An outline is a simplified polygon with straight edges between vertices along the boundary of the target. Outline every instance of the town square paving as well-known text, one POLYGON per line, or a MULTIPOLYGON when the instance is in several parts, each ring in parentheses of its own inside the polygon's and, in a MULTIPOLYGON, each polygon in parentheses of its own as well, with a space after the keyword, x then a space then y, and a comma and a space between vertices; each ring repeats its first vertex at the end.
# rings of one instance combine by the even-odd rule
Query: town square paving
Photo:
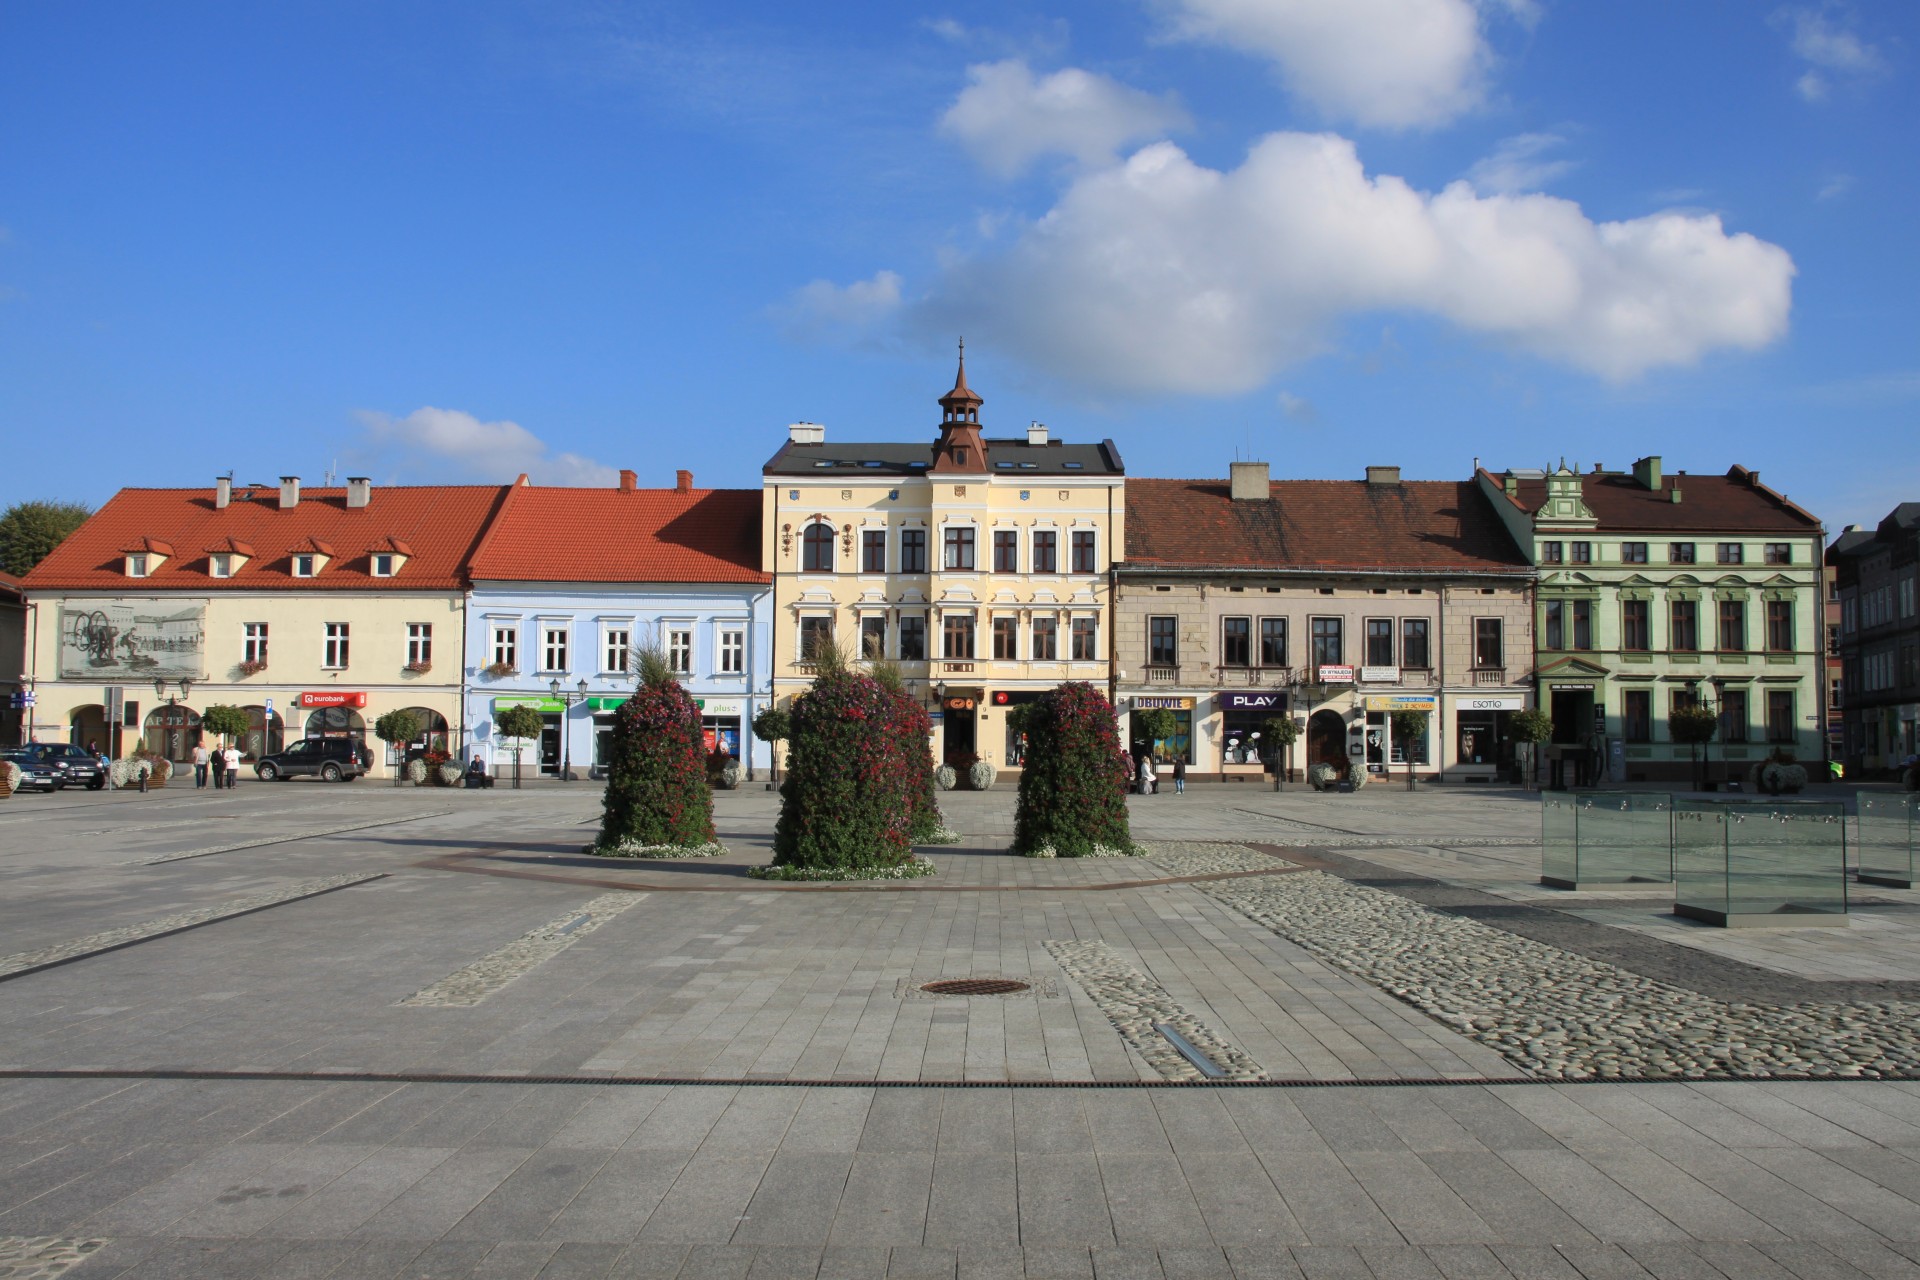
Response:
POLYGON ((768 858, 775 797, 758 785, 717 798, 725 857, 693 863, 590 859, 597 787, 551 784, 483 793, 307 783, 16 798, 0 803, 0 1276, 868 1277, 1920 1276, 1920 894, 1853 885, 1849 928, 1731 933, 1678 922, 1654 893, 1557 894, 1538 885, 1537 799, 1517 790, 1374 787, 1349 797, 1220 785, 1130 801, 1144 858, 1040 862, 1010 857, 1011 792, 944 796, 960 845, 931 849, 938 876, 859 886, 769 885, 743 873, 768 858), (920 986, 946 978, 1010 978, 1022 991, 939 998, 920 986))

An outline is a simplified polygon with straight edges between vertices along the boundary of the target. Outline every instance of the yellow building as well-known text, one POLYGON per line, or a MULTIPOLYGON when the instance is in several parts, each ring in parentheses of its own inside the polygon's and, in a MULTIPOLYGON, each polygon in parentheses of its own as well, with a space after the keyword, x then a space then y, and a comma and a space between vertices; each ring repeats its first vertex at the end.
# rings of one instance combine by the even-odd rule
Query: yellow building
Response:
POLYGON ((813 674, 806 656, 823 643, 856 657, 892 660, 934 715, 936 759, 963 766, 978 758, 1003 769, 1020 767, 1020 742, 1005 727, 1006 710, 1069 680, 1109 685, 1109 564, 1124 557, 1124 470, 1114 443, 1066 444, 1035 422, 1021 438, 984 437, 980 422, 981 399, 966 384, 963 351, 955 387, 942 397, 938 438, 928 443, 829 443, 819 424, 793 424, 786 443, 763 468, 763 564, 774 574, 774 696, 781 701, 806 688, 813 674))
POLYGON ((235 486, 223 479, 207 489, 122 490, 28 575, 28 675, 36 696, 28 732, 38 741, 66 741, 123 756, 138 742, 176 762, 188 761, 200 736, 200 712, 211 705, 239 706, 252 724, 237 746, 248 761, 305 737, 347 737, 371 747, 376 775, 389 772, 370 726, 389 709, 413 708, 425 729, 417 747, 440 750, 459 741, 467 560, 507 489, 502 486, 373 487, 367 480, 303 492, 297 477, 273 486, 235 486))

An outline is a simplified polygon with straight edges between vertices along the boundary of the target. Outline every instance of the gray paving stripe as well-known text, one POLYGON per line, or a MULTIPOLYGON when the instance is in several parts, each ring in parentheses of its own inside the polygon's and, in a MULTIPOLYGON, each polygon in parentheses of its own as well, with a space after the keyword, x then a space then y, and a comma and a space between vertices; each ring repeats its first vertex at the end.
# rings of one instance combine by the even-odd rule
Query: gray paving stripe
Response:
POLYGON ((103 1239, 81 1239, 73 1238, 0 1236, 0 1276, 10 1280, 51 1280, 77 1265, 108 1242, 103 1239))
POLYGON ((152 866, 270 845, 285 843, 450 815, 454 810, 424 813, 291 833, 170 854, 151 858, 143 858, 115 864, 121 866, 152 866))
POLYGON ((228 899, 190 910, 87 936, 36 950, 0 957, 0 981, 210 923, 385 877, 384 871, 338 875, 301 881, 278 889, 228 899))
POLYGON ((623 891, 600 895, 467 966, 398 1002, 402 1006, 454 1008, 475 1006, 541 964, 572 946, 576 942, 649 895, 623 891))
POLYGON ((1113 947, 1101 942, 1047 941, 1044 946, 1068 975, 1094 1001, 1130 1047, 1167 1080, 1203 1080, 1208 1077, 1154 1029, 1157 1022, 1171 1026, 1221 1069, 1226 1080, 1256 1080, 1266 1078, 1262 1067, 1245 1052, 1221 1038, 1190 1012, 1178 1005, 1166 990, 1125 960, 1113 947))
POLYGON ((1200 884, 1195 887, 1326 961, 1361 977, 1540 1076, 1559 1079, 1607 1078, 1752 1079, 1779 1076, 1910 1076, 1920 1071, 1920 1005, 1899 1000, 1782 1004, 1718 1000, 1515 934, 1316 871, 1298 875, 1200 884))

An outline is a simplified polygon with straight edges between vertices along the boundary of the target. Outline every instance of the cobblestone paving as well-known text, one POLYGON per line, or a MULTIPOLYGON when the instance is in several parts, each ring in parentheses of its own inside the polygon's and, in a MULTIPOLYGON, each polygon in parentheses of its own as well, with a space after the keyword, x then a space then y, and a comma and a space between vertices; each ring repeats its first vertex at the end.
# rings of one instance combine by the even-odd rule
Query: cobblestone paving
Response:
POLYGON ((152 866, 200 858, 217 854, 297 841, 444 816, 454 812, 449 810, 408 815, 278 835, 129 861, 117 865, 130 866, 152 866))
POLYGON ((1737 1079, 1779 1077, 1912 1077, 1920 1071, 1920 1004, 1894 1000, 1778 1005, 1713 999, 1505 931, 1428 909, 1405 898, 1313 872, 1293 876, 1201 884, 1197 888, 1327 961, 1382 987, 1538 1076, 1563 1079, 1622 1077, 1737 1079))
POLYGON ((1178 842, 1164 841, 1145 843, 1148 860, 1172 876, 1185 876, 1253 871, 1286 872, 1295 869, 1287 863, 1272 856, 1248 849, 1244 845, 1214 842, 1178 842))
POLYGON ((107 1242, 99 1239, 72 1239, 45 1236, 39 1237, 0 1236, 0 1280, 53 1280, 86 1259, 107 1242))
POLYGON ((522 936, 518 939, 397 1003, 406 1006, 443 1007, 473 1007, 546 961, 558 955, 620 913, 629 909, 649 895, 625 891, 603 894, 522 936))
POLYGON ((1113 947, 1101 942, 1048 941, 1045 946, 1070 977, 1090 996, 1130 1047, 1167 1080, 1203 1080, 1209 1077, 1178 1051, 1156 1030, 1156 1024, 1168 1024, 1221 1069, 1224 1079, 1247 1080, 1266 1078, 1261 1066, 1246 1053, 1225 1041, 1186 1009, 1182 1008, 1164 988, 1123 959, 1113 947))
POLYGON ((0 957, 0 979, 204 924, 384 877, 381 872, 331 876, 301 881, 273 890, 224 900, 202 907, 91 935, 36 950, 0 957))

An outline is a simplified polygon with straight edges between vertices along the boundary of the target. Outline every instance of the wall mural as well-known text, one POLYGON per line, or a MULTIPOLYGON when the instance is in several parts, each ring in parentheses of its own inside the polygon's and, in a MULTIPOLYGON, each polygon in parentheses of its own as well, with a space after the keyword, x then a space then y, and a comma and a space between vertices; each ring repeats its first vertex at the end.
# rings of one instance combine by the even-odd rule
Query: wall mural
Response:
POLYGON ((104 679, 108 680, 199 679, 204 675, 205 603, 184 606, 162 601, 121 601, 104 600, 63 605, 60 611, 60 674, 62 679, 104 679))

